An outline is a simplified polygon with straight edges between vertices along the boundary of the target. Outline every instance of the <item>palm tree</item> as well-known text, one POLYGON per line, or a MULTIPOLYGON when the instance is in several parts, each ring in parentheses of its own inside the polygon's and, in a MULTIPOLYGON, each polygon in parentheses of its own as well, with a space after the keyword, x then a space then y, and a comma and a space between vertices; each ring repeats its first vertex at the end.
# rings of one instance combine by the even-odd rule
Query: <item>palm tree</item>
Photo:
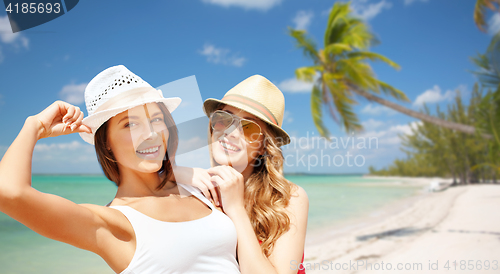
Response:
MULTIPOLYGON (((324 49, 318 49, 313 41, 307 35, 305 31, 289 28, 289 33, 296 41, 297 46, 303 50, 305 55, 313 61, 314 65, 299 68, 295 71, 297 79, 314 83, 311 95, 311 108, 313 120, 318 131, 322 136, 328 138, 330 134, 323 122, 322 111, 323 104, 327 106, 331 117, 345 128, 346 132, 359 131, 362 127, 356 114, 353 110, 353 105, 357 103, 355 95, 363 97, 415 118, 444 127, 471 134, 477 131, 474 127, 444 120, 424 113, 412 110, 377 96, 381 92, 400 101, 409 101, 403 92, 382 81, 378 80, 367 61, 381 61, 399 70, 398 65, 386 57, 368 50, 375 38, 364 21, 351 15, 350 3, 336 2, 330 13, 324 39, 324 49)), ((483 134, 487 139, 492 137, 487 134, 483 134)))
POLYGON ((486 14, 486 10, 487 8, 494 11, 500 10, 495 6, 499 4, 500 4, 500 0, 477 0, 476 3, 474 13, 474 20, 476 24, 481 31, 485 31, 485 28, 487 25, 485 18, 486 14))
POLYGON ((485 54, 477 54, 477 56, 471 58, 472 62, 479 68, 473 72, 478 78, 479 82, 483 88, 489 89, 487 95, 484 96, 479 110, 482 114, 481 118, 478 122, 479 128, 488 133, 491 133, 499 146, 500 144, 500 32, 493 37, 485 54))

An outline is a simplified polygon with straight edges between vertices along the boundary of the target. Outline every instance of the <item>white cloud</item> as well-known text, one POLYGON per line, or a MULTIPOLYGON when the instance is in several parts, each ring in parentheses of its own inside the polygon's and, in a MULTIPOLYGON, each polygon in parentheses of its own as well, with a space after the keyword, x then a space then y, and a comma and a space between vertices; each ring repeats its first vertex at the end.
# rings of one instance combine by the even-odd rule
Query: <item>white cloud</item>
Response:
POLYGON ((74 142, 67 143, 63 143, 43 144, 36 144, 35 149, 34 147, 34 152, 46 152, 60 150, 74 150, 72 151, 83 149, 81 148, 88 147, 88 146, 82 143, 77 141, 72 141, 74 142))
POLYGON ((411 134, 411 130, 422 122, 416 121, 409 124, 404 124, 392 125, 383 121, 370 119, 361 123, 365 126, 366 131, 356 134, 334 135, 329 142, 318 136, 316 132, 306 132, 306 134, 300 137, 293 135, 291 138, 291 143, 283 148, 283 152, 285 159, 285 172, 314 172, 327 173, 334 172, 338 173, 347 172, 366 172, 369 165, 388 165, 403 154, 399 149, 401 142, 400 134, 411 134))
POLYGON ((409 5, 415 2, 428 2, 428 0, 404 0, 404 4, 407 5, 409 5))
MULTIPOLYGON (((59 173, 101 173, 101 169, 97 160, 94 147, 86 143, 77 141, 65 141, 67 142, 54 143, 50 144, 44 143, 37 143, 34 150, 33 157, 33 173, 50 173, 54 174, 59 173)), ((69 138, 69 136, 61 136, 60 139, 69 138)))
POLYGON ((408 124, 392 126, 387 130, 391 132, 402 133, 406 135, 412 135, 412 129, 416 129, 418 126, 423 124, 423 122, 421 121, 415 121, 408 124))
POLYGON ((394 110, 382 105, 377 104, 373 104, 369 103, 360 111, 363 113, 364 113, 372 115, 382 115, 380 114, 393 115, 398 113, 394 110))
POLYGON ((372 119, 373 118, 371 118, 366 121, 364 121, 361 123, 364 129, 367 130, 373 130, 377 128, 378 128, 384 124, 384 122, 372 119))
POLYGON ((284 80, 277 84, 278 88, 282 91, 284 92, 297 93, 304 93, 311 92, 313 85, 313 83, 309 83, 307 82, 301 81, 295 78, 290 78, 284 80))
MULTIPOLYGON (((411 130, 415 128, 423 122, 419 121, 415 121, 408 124, 396 125, 390 126, 389 128, 376 130, 375 129, 383 125, 383 122, 375 121, 375 127, 370 128, 366 128, 367 131, 361 134, 360 137, 368 138, 373 137, 377 138, 381 145, 388 145, 395 146, 401 144, 401 138, 397 135, 400 134, 411 135, 412 131, 411 130)), ((363 125, 368 123, 371 119, 363 123, 363 125)))
POLYGON ((368 3, 369 0, 356 0, 351 3, 351 7, 354 15, 366 21, 368 21, 372 19, 382 12, 385 9, 389 9, 393 6, 392 5, 391 3, 386 1, 387 0, 383 0, 377 3, 368 3))
MULTIPOLYGON (((29 48, 29 39, 24 36, 18 32, 14 33, 12 33, 12 31, 8 17, 9 16, 3 16, 5 17, 0 16, 0 41, 4 44, 12 45, 13 46, 18 48, 19 47, 23 47, 27 49, 29 48)), ((2 48, 0 48, 0 64, 4 59, 4 57, 2 52, 2 48)))
POLYGON ((293 20, 293 21, 295 25, 295 29, 304 30, 306 30, 310 24, 313 17, 314 17, 314 13, 311 11, 307 11, 301 10, 297 12, 297 13, 293 20))
POLYGON ((84 92, 87 85, 87 83, 84 83, 80 84, 70 84, 63 87, 59 94, 62 98, 62 100, 72 104, 80 104, 84 102, 84 92))
POLYGON ((493 16, 489 19, 488 24, 488 33, 492 35, 493 35, 497 34, 500 30, 500 13, 496 12, 495 12, 493 16))
POLYGON ((447 100, 451 100, 454 96, 454 91, 450 90, 446 91, 443 95, 441 92, 441 88, 437 85, 434 86, 434 87, 428 90, 427 90, 418 96, 413 104, 415 107, 419 107, 423 106, 424 103, 436 103, 447 100))
POLYGON ((37 143, 34 149, 33 160, 35 162, 41 162, 52 161, 60 163, 68 162, 69 163, 75 163, 88 162, 92 163, 97 161, 96 158, 94 147, 88 144, 81 142, 75 141, 71 141, 73 142, 61 143, 43 144, 37 143))
POLYGON ((230 49, 218 48, 211 44, 207 43, 199 53, 207 57, 207 61, 216 64, 220 64, 232 66, 239 67, 243 66, 247 59, 243 57, 239 57, 238 54, 231 53, 230 49))
POLYGON ((1 17, 0 15, 0 39, 2 42, 7 44, 12 43, 15 41, 19 38, 20 34, 19 32, 15 33, 12 33, 12 31, 9 20, 8 16, 1 17))
POLYGON ((203 2, 217 5, 225 7, 233 7, 231 6, 243 8, 248 10, 253 9, 257 10, 266 11, 281 3, 283 1, 281 0, 202 0, 203 2))

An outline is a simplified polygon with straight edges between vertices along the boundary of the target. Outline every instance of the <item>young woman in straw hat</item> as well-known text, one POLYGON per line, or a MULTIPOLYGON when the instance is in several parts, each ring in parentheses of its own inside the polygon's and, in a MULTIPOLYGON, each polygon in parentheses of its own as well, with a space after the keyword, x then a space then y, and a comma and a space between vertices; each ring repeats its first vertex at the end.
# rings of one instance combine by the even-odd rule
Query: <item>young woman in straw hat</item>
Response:
POLYGON ((237 254, 241 273, 304 273, 302 266, 308 211, 308 198, 306 192, 300 187, 285 179, 283 175, 283 157, 280 146, 290 143, 289 135, 281 128, 284 114, 284 97, 280 90, 267 79, 258 74, 243 81, 226 93, 222 100, 207 99, 204 104, 205 113, 210 117, 210 147, 212 162, 212 167, 205 174, 200 172, 196 175, 198 180, 192 183, 203 191, 205 196, 211 196, 216 204, 221 204, 224 211, 235 224, 238 236, 237 254), (220 189, 220 197, 216 193, 220 189))
POLYGON ((27 118, 21 131, 0 162, 0 210, 41 235, 91 251, 101 256, 116 273, 139 273, 143 274, 174 273, 239 273, 236 257, 236 230, 231 220, 191 186, 179 184, 172 181, 172 163, 177 145, 177 131, 170 113, 180 104, 180 98, 164 98, 161 91, 155 89, 123 66, 116 66, 99 73, 88 85, 85 92, 85 100, 89 116, 84 119, 79 108, 60 101, 54 103, 38 114, 27 118), (87 142, 94 144, 99 161, 106 176, 118 185, 116 196, 109 206, 77 204, 58 196, 39 192, 31 187, 31 165, 34 146, 39 139, 77 133, 87 142))

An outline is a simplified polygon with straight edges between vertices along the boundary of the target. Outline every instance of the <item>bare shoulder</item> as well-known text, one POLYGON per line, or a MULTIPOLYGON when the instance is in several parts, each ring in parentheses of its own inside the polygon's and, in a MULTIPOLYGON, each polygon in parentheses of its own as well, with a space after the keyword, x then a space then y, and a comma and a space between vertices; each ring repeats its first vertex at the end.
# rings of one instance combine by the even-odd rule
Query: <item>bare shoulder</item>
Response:
POLYGON ((304 201, 308 201, 308 197, 306 192, 301 186, 291 183, 292 185, 291 199, 294 199, 304 201))
POLYGON ((304 210, 304 208, 307 212, 309 205, 309 201, 308 196, 306 192, 302 187, 292 183, 292 190, 289 207, 294 208, 298 208, 304 210))
POLYGON ((80 205, 86 208, 93 212, 98 219, 109 229, 116 229, 123 230, 128 232, 133 231, 130 223, 123 213, 115 209, 105 206, 96 205, 92 204, 82 204, 80 205))

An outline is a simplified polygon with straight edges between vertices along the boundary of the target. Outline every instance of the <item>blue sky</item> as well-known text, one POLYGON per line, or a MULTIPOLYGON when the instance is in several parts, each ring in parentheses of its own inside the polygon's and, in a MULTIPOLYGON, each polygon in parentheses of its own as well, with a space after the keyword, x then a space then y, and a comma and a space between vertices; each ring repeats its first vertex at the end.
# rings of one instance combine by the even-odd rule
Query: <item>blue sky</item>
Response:
MULTIPOLYGON (((156 87, 194 74, 202 97, 186 94, 182 99, 194 101, 191 107, 201 110, 201 101, 207 98, 220 98, 233 86, 253 74, 261 74, 275 83, 285 93, 286 111, 283 127, 296 141, 283 149, 287 157, 286 172, 347 173, 367 171, 370 165, 380 168, 389 165, 395 158, 405 156, 399 149, 399 133, 405 133, 416 120, 361 99, 355 109, 366 130, 361 135, 353 136, 342 131, 334 122, 327 120, 327 125, 338 142, 336 147, 314 138, 318 136, 310 115, 310 85, 294 81, 294 69, 311 64, 294 46, 293 41, 286 33, 288 26, 304 29, 321 45, 329 10, 335 1, 317 0, 181 0, 175 1, 82 1, 70 12, 48 23, 13 35, 4 10, 0 12, 0 156, 4 153, 21 128, 27 116, 38 113, 57 99, 70 101, 84 109, 83 91, 87 83, 99 72, 110 66, 122 64, 156 87), (356 148, 362 138, 371 138, 378 140, 369 148, 356 148), (314 164, 323 157, 324 162, 314 164), (350 145, 355 140, 355 149, 350 145)), ((366 20, 381 42, 370 50, 384 55, 401 65, 402 69, 397 71, 383 64, 373 64, 374 71, 380 79, 405 92, 412 102, 402 104, 417 110, 425 101, 433 110, 436 105, 446 106, 458 88, 466 100, 476 79, 469 71, 475 69, 468 58, 485 50, 491 38, 490 34, 480 32, 471 18, 476 0, 356 0, 352 2, 355 13, 366 20)), ((95 158, 93 147, 83 142, 77 135, 40 140, 35 151, 33 171, 53 173, 99 173, 100 169, 95 158)), ((500 24, 500 16, 491 16, 490 32, 495 31, 500 24)), ((199 160, 190 163, 200 166, 207 166, 205 159, 199 160)))

